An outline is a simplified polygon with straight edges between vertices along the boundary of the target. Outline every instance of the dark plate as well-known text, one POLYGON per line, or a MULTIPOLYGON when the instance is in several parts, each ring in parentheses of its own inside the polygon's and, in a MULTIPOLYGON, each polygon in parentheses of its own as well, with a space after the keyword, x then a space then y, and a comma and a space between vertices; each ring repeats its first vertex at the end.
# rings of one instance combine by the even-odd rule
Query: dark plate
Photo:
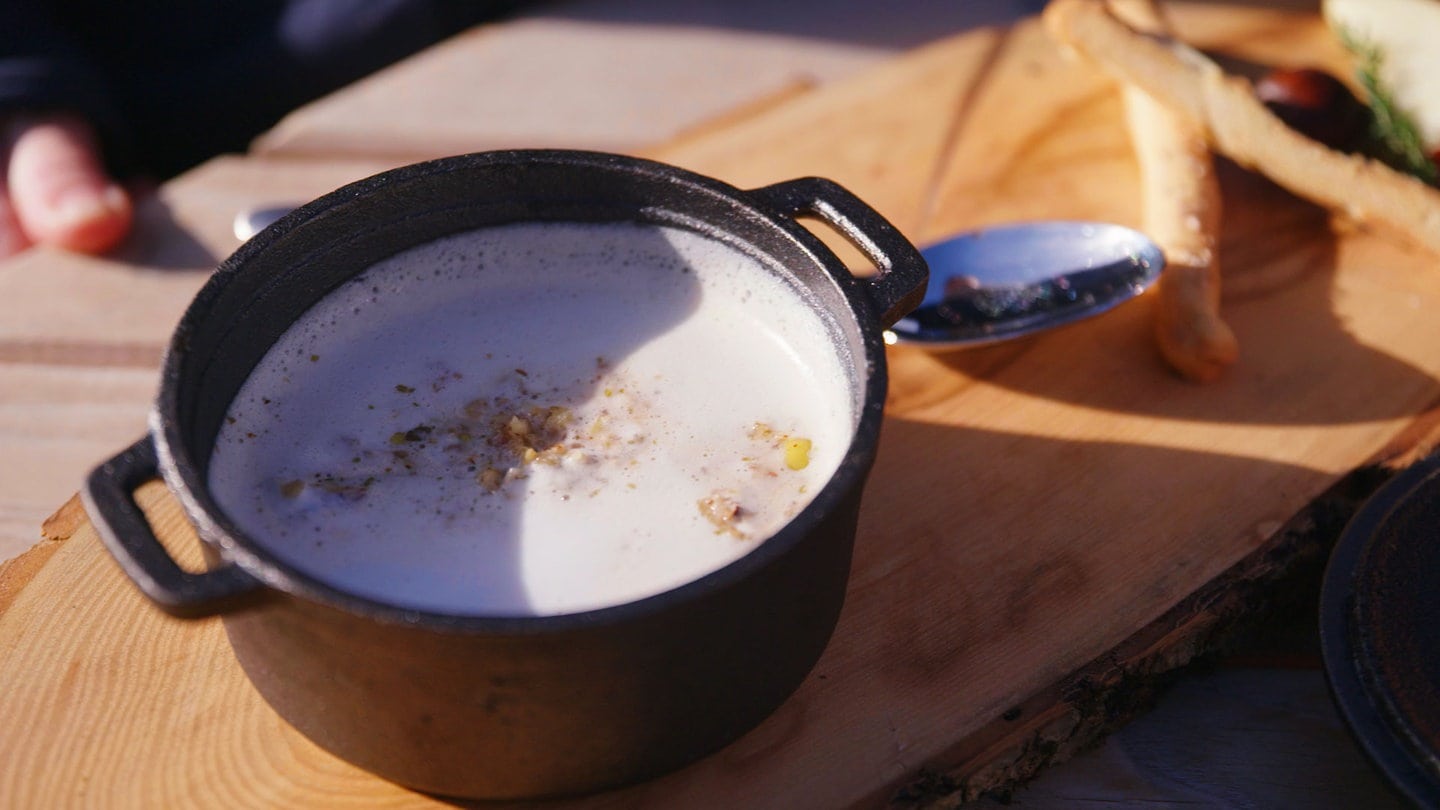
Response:
POLYGON ((1347 526, 1333 553, 1324 578, 1320 603, 1321 642, 1324 662, 1334 699, 1364 752, 1402 793, 1422 807, 1440 807, 1440 455, 1434 455, 1399 474, 1371 497, 1347 526))

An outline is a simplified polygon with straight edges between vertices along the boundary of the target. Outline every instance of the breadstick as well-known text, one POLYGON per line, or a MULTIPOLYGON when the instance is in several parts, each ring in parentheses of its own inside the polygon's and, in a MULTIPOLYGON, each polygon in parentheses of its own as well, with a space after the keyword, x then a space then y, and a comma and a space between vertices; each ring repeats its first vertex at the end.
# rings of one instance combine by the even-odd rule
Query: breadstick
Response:
MULTIPOLYGON (((1165 253, 1166 266, 1155 291, 1155 336, 1162 356, 1181 374, 1200 383, 1216 380, 1238 357, 1238 344, 1232 331, 1219 315, 1221 281, 1217 245, 1221 214, 1220 190, 1204 132, 1194 123, 1164 106, 1134 84, 1126 83, 1123 94, 1128 125, 1140 170, 1143 207, 1143 228, 1165 253)), ((1167 35, 1168 29, 1154 0, 1110 0, 1110 11, 1137 30, 1148 34, 1167 35)))
POLYGON ((1218 65, 1193 49, 1167 38, 1147 36, 1126 26, 1109 14, 1100 0, 1052 0, 1043 17, 1053 37, 1065 43, 1123 81, 1134 84, 1201 128, 1212 147, 1241 165, 1254 169, 1293 193, 1358 220, 1388 226, 1421 247, 1440 254, 1440 190, 1368 158, 1334 151, 1289 128, 1257 99, 1248 80, 1226 74, 1218 65))

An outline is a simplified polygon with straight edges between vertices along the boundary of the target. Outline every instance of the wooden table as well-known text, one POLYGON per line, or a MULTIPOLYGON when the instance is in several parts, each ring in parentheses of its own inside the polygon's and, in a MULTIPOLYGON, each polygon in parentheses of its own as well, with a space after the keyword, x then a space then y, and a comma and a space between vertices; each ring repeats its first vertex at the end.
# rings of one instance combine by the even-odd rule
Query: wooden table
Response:
MULTIPOLYGON (((812 680, 768 722, 723 753, 657 782, 583 803, 598 806, 839 806, 851 803, 938 806, 1012 784, 1090 744, 1144 707, 1164 677, 1305 592, 1346 514, 1392 469, 1432 445, 1437 396, 1440 284, 1426 257, 1385 236, 1354 230, 1233 166, 1224 166, 1226 313, 1243 342, 1243 362, 1221 383, 1203 388, 1175 380, 1155 357, 1143 301, 1076 328, 949 358, 896 349, 885 439, 866 500, 846 616, 812 680)), ((0 264, 0 428, 6 441, 0 535, 24 539, 94 462, 140 434, 162 343, 209 268, 234 247, 229 219, 247 206, 307 198, 390 165, 474 145, 517 145, 469 132, 477 108, 436 95, 406 114, 374 115, 425 87, 469 90, 465 71, 510 34, 504 26, 471 33, 292 116, 245 157, 221 158, 169 184, 144 209, 136 238, 115 258, 90 259, 37 250, 0 264)), ((1062 59, 1031 20, 1011 26, 972 29, 841 78, 799 81, 785 69, 766 76, 755 95, 660 126, 665 142, 645 144, 622 126, 589 144, 637 151, 751 187, 803 174, 828 175, 853 189, 919 242, 990 222, 1049 216, 1136 222, 1135 174, 1113 84, 1062 59)), ((292 732, 247 688, 215 624, 180 624, 152 612, 105 559, 81 513, 70 507, 49 522, 48 541, 0 571, 0 727, 29 731, 0 737, 0 797, 111 800, 118 804, 307 804, 362 800, 403 807, 431 803, 337 762, 292 732), (217 796, 214 784, 244 785, 217 796)), ((1179 5, 1179 30, 1198 44, 1262 64, 1313 61, 1340 69, 1344 58, 1311 12, 1201 3, 1179 5)), ((184 543, 186 530, 158 486, 146 495, 164 533, 184 543)))

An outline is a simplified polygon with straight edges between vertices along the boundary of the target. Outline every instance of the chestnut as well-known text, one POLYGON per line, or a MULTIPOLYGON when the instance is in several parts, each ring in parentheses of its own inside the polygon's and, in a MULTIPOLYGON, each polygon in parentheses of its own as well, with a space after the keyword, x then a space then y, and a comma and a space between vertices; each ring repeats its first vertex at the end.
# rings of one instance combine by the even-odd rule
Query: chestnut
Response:
POLYGON ((1366 133, 1368 125, 1368 110, 1343 82, 1327 72, 1313 68, 1275 68, 1265 75, 1254 85, 1257 96, 1278 117, 1293 129, 1331 148, 1346 150, 1353 148, 1366 133))

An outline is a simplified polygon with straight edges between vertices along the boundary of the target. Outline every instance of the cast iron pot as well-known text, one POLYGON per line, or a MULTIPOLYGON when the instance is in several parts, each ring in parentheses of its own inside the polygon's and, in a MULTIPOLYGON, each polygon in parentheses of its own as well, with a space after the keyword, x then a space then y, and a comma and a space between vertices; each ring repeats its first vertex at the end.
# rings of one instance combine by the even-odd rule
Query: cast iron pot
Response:
POLYGON ((254 237, 223 263, 186 312, 169 345, 148 436, 91 473, 84 491, 87 508, 108 548, 140 589, 163 609, 182 618, 221 614, 235 654, 254 686, 280 715, 323 748, 387 779, 424 791, 467 797, 529 797, 580 793, 631 782, 681 766, 718 748, 755 726, 797 688, 817 660, 835 626, 846 586, 861 491, 876 451, 887 379, 881 331, 918 303, 928 272, 916 249, 878 214, 833 182, 811 177, 746 191, 662 164, 611 155, 564 151, 507 151, 460 156, 404 167, 349 185, 300 208, 254 237), (660 223, 689 229, 738 246, 790 281, 830 324, 834 348, 849 368, 856 424, 851 446, 833 477, 800 514, 746 557, 684 586, 628 604, 568 615, 512 618, 426 613, 361 598, 288 566, 245 535, 207 490, 207 467, 221 421, 249 372, 288 326, 329 291, 382 258, 449 234, 491 225, 537 221, 660 223), (159 475, 180 501, 203 542, 207 571, 184 573, 165 552, 134 501, 135 488, 159 475), (857 280, 824 244, 795 220, 800 215, 820 218, 859 246, 880 269, 873 279, 857 280))

